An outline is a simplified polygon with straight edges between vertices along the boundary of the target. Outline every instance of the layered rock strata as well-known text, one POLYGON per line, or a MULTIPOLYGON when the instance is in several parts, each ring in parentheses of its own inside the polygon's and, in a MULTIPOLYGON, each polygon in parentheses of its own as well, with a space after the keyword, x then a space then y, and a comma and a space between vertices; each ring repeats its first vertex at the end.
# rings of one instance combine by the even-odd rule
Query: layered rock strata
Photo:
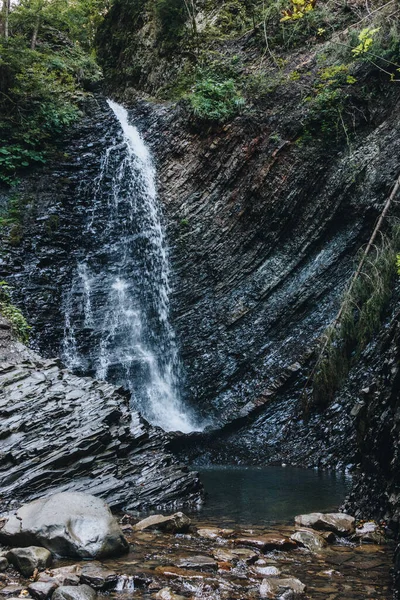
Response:
POLYGON ((16 364, 2 363, 0 367, 0 495, 2 505, 35 499, 54 492, 73 491, 86 492, 102 497, 113 508, 136 510, 153 507, 194 504, 200 501, 202 488, 197 475, 181 465, 166 449, 167 438, 162 430, 152 427, 136 413, 129 413, 127 399, 114 387, 108 383, 75 376, 52 359, 16 364))

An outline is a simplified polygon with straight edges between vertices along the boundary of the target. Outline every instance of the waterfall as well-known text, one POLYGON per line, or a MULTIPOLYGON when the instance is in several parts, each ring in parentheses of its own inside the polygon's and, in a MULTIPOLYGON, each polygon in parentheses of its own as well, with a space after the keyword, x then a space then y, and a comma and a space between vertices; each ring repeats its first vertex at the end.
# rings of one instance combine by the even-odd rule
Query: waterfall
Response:
POLYGON ((87 208, 86 249, 77 262, 73 279, 64 300, 65 325, 62 356, 69 367, 92 373, 99 379, 106 379, 131 391, 133 407, 141 412, 152 423, 169 431, 176 430, 187 432, 200 429, 182 403, 179 392, 180 366, 176 341, 169 315, 170 275, 168 251, 157 194, 155 169, 151 156, 136 127, 129 124, 127 110, 109 99, 108 104, 118 120, 122 133, 103 154, 98 176, 85 191, 87 208))

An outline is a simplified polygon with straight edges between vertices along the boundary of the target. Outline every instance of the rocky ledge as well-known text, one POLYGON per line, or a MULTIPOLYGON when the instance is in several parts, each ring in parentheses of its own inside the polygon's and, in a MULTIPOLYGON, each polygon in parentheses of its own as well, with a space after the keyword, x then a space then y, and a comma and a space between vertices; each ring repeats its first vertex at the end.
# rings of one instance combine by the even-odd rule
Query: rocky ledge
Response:
POLYGON ((165 449, 169 438, 161 429, 150 426, 138 413, 129 411, 128 400, 120 390, 105 382, 75 376, 57 361, 37 359, 16 364, 2 362, 0 366, 0 495, 2 506, 35 499, 46 494, 67 491, 89 492, 106 500, 113 509, 122 508, 132 511, 147 508, 193 505, 201 501, 202 487, 197 474, 183 466, 165 449))

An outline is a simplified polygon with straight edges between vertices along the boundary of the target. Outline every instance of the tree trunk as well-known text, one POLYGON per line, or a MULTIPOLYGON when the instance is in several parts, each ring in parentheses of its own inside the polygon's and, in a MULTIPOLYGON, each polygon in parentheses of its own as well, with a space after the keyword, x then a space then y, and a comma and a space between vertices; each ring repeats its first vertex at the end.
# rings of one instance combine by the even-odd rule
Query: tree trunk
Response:
POLYGON ((0 30, 2 35, 7 39, 9 36, 9 20, 10 4, 10 0, 3 0, 3 2, 1 14, 1 23, 0 30))
POLYGON ((35 50, 36 45, 37 41, 38 34, 40 26, 41 19, 40 15, 38 15, 35 23, 31 41, 31 50, 35 50))

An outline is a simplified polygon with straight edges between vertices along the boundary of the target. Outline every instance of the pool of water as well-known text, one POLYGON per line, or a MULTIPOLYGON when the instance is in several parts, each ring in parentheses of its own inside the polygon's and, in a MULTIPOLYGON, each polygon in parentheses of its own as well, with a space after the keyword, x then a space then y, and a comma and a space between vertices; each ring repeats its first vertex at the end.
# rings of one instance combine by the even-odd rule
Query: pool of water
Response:
POLYGON ((206 501, 198 514, 198 518, 222 526, 248 525, 255 526, 269 524, 290 522, 298 514, 316 511, 324 512, 337 510, 345 497, 350 485, 350 478, 340 474, 289 467, 256 467, 212 466, 198 469, 207 494, 206 501))

